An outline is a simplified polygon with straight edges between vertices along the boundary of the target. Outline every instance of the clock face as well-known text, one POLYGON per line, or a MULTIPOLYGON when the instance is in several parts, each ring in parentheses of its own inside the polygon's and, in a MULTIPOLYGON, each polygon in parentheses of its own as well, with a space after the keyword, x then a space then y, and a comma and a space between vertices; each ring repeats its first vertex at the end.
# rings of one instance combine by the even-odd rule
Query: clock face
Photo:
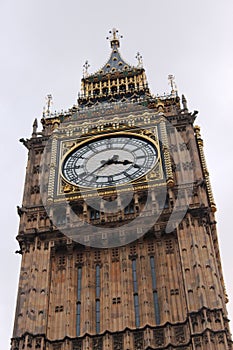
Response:
POLYGON ((158 157, 158 152, 156 146, 145 138, 134 135, 117 135, 102 137, 94 139, 79 146, 73 150, 66 156, 62 165, 62 176, 70 183, 77 186, 99 188, 113 186, 133 181, 143 176, 151 170, 156 164, 158 157))

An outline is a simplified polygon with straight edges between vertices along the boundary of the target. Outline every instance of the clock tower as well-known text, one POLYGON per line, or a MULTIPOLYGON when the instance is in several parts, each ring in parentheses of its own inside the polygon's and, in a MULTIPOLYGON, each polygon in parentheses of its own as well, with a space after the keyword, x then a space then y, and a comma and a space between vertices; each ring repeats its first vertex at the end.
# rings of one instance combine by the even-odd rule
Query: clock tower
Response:
POLYGON ((92 74, 88 72, 89 64, 85 62, 80 94, 76 104, 66 112, 50 113, 51 96, 48 96, 48 106, 42 117, 42 131, 38 131, 37 120, 34 124, 31 138, 20 140, 28 150, 28 160, 22 206, 17 208, 20 219, 18 240, 22 257, 18 294, 11 350, 35 349, 44 350, 134 350, 171 349, 184 350, 231 350, 232 346, 226 307, 227 297, 224 285, 216 228, 215 213, 216 209, 203 150, 203 142, 199 127, 195 125, 197 111, 189 112, 185 97, 178 95, 173 76, 169 76, 171 91, 168 95, 154 96, 149 90, 141 55, 137 54, 138 65, 132 66, 121 57, 118 31, 113 29, 110 36, 111 52, 109 60, 100 70, 92 74))

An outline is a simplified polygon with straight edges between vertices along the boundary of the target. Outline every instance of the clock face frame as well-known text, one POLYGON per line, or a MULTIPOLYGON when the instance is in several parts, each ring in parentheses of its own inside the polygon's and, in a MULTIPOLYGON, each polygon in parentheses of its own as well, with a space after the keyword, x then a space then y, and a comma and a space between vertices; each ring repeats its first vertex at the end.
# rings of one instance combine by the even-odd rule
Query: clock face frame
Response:
POLYGON ((71 149, 64 157, 61 164, 61 174, 64 180, 72 185, 87 188, 102 188, 125 184, 139 179, 144 176, 154 168, 158 161, 159 157, 158 146, 155 141, 141 135, 128 133, 117 133, 119 134, 101 135, 85 141, 71 149))

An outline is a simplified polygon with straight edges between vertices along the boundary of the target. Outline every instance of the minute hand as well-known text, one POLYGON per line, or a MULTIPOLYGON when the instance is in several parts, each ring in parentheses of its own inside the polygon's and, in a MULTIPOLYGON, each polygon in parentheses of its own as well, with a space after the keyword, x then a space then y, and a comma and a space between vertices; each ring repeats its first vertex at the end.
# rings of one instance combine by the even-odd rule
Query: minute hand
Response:
POLYGON ((105 165, 109 164, 107 160, 106 163, 105 161, 102 165, 101 163, 101 166, 98 167, 89 174, 92 174, 98 171, 104 167, 105 167, 105 165))

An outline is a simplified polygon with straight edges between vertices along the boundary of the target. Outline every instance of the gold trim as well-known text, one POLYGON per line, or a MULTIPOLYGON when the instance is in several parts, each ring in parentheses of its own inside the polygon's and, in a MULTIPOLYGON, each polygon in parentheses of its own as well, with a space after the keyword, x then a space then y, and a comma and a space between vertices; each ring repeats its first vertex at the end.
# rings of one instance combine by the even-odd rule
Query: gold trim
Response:
POLYGON ((55 135, 52 141, 51 154, 50 161, 51 159, 50 168, 50 169, 48 181, 48 196, 47 200, 50 202, 52 202, 53 201, 54 193, 55 178, 56 172, 56 166, 57 160, 56 156, 57 146, 58 141, 56 136, 55 135))
POLYGON ((216 212, 217 210, 216 204, 215 203, 213 194, 209 177, 209 171, 208 171, 204 153, 203 146, 204 146, 203 141, 201 137, 200 131, 200 127, 198 126, 194 126, 194 129, 197 142, 197 146, 199 151, 201 164, 202 166, 204 178, 206 182, 207 194, 209 200, 210 206, 212 212, 216 212))
POLYGON ((164 121, 161 121, 160 126, 161 133, 161 137, 163 144, 163 150, 165 166, 167 178, 167 183, 169 187, 175 186, 174 185, 174 180, 172 168, 171 158, 169 150, 168 135, 167 137, 166 125, 164 121))
MULTIPOLYGON (((68 193, 65 194, 66 198, 66 201, 84 200, 87 198, 93 198, 93 196, 97 196, 96 192, 94 192, 94 188, 93 188, 79 194, 78 192, 68 193)), ((135 192, 136 191, 148 190, 148 188, 163 187, 167 187, 167 183, 165 181, 161 183, 152 184, 151 182, 143 185, 142 183, 138 184, 133 184, 135 192)), ((105 188, 104 192, 102 188, 97 190, 102 190, 101 193, 101 197, 115 195, 116 191, 109 187, 105 187, 105 188)), ((125 184, 125 188, 124 189, 122 184, 120 189, 117 188, 117 192, 122 193, 127 192, 132 189, 125 184)), ((63 202, 65 198, 61 197, 63 198, 56 198, 53 203, 56 203, 63 202)), ((116 187, 120 187, 119 185, 116 187)))

